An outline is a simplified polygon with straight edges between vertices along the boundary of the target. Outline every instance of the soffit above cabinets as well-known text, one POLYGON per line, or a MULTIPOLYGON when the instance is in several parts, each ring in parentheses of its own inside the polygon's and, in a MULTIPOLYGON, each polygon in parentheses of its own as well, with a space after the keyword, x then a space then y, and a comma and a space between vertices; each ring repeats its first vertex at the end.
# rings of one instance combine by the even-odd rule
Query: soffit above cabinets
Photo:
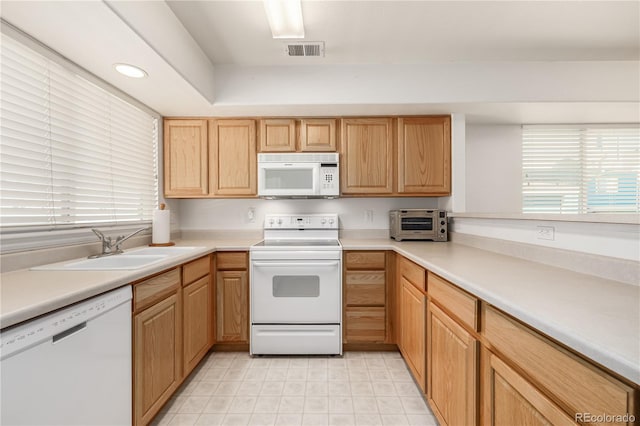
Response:
POLYGON ((282 41, 272 39, 262 1, 196 1, 168 0, 167 4, 209 57, 214 64, 259 65, 297 65, 301 63, 342 64, 409 64, 439 62, 534 61, 570 61, 635 60, 640 59, 640 40, 638 36, 640 5, 632 1, 404 1, 302 1, 302 8, 306 41, 326 41, 326 54, 322 61, 294 61, 284 54, 282 41))
POLYGON ((286 52, 287 41, 272 39, 262 1, 166 1, 142 2, 102 1, 80 2, 3 1, 2 18, 106 81, 166 116, 301 116, 432 114, 462 113, 470 122, 517 123, 556 122, 604 122, 637 121, 640 97, 640 83, 637 78, 640 49, 640 3, 633 1, 555 1, 537 2, 515 1, 302 1, 306 41, 324 41, 324 57, 289 57, 286 52), (144 81, 129 81, 112 70, 115 62, 126 62, 141 66, 150 74, 144 81))

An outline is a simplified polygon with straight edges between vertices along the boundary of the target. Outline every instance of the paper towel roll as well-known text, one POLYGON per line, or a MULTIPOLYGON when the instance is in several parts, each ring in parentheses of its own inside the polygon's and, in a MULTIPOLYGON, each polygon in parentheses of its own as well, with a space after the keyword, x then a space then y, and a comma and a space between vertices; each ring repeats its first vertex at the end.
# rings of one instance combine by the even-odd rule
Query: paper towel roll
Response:
POLYGON ((156 210, 153 212, 152 225, 152 244, 165 244, 170 242, 170 210, 156 210))

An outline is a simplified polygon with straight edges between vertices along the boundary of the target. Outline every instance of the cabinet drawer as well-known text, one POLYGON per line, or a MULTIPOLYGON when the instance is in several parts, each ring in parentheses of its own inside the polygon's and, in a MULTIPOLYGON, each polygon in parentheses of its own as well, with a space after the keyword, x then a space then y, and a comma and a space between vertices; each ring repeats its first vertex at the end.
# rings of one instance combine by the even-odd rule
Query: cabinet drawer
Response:
POLYGON ((137 311, 150 305, 163 298, 177 289, 181 285, 180 274, 180 268, 176 268, 169 271, 133 285, 134 311, 137 311))
POLYGON ((210 260, 208 255, 203 257, 195 260, 183 265, 183 285, 187 285, 192 282, 210 273, 210 260))
POLYGON ((356 252, 347 252, 345 258, 345 262, 347 270, 359 269, 363 270, 381 269, 385 269, 385 252, 367 251, 358 251, 356 252))
POLYGON ((349 271, 345 273, 346 289, 346 301, 347 305, 385 305, 385 271, 349 271))
POLYGON ((614 415, 634 414, 634 390, 617 380, 534 331, 490 307, 483 307, 484 322, 483 333, 493 347, 530 376, 532 380, 538 383, 565 406, 570 410, 568 414, 583 413, 593 413, 614 415))
POLYGON ((461 290, 435 274, 428 272, 428 282, 429 296, 454 315, 462 322, 472 329, 477 331, 478 319, 478 300, 474 297, 461 290))
POLYGON ((384 342, 386 334, 385 329, 385 307, 346 307, 346 339, 348 343, 359 342, 384 342))
POLYGON ((243 270, 247 269, 248 265, 247 252, 217 252, 216 255, 216 264, 218 270, 243 270))
POLYGON ((399 266, 399 271, 400 275, 404 277, 415 286, 421 290, 426 291, 425 280, 425 269, 416 264, 409 260, 403 257, 400 257, 399 266))

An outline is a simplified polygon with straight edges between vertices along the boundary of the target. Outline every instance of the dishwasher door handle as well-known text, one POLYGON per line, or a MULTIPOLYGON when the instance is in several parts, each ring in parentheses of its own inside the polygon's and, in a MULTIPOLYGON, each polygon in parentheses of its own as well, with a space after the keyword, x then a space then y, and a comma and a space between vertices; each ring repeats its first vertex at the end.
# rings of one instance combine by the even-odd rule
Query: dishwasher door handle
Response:
POLYGON ((70 328, 64 331, 53 336, 52 337, 52 343, 55 344, 61 340, 71 336, 81 331, 87 327, 87 322, 85 321, 70 328))

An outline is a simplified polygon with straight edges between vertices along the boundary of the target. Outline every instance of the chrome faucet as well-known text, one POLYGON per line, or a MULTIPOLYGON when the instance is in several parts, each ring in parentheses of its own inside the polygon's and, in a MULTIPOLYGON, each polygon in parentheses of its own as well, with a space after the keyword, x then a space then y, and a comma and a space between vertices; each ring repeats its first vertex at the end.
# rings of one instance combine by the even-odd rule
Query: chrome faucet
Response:
POLYGON ((113 255, 124 253, 120 245, 125 242, 125 241, 143 231, 147 230, 151 228, 150 226, 139 229, 127 235, 118 236, 114 241, 111 236, 107 236, 102 232, 97 229, 93 228, 91 229, 102 243, 102 251, 100 254, 92 255, 88 256, 88 258, 96 258, 113 255))

